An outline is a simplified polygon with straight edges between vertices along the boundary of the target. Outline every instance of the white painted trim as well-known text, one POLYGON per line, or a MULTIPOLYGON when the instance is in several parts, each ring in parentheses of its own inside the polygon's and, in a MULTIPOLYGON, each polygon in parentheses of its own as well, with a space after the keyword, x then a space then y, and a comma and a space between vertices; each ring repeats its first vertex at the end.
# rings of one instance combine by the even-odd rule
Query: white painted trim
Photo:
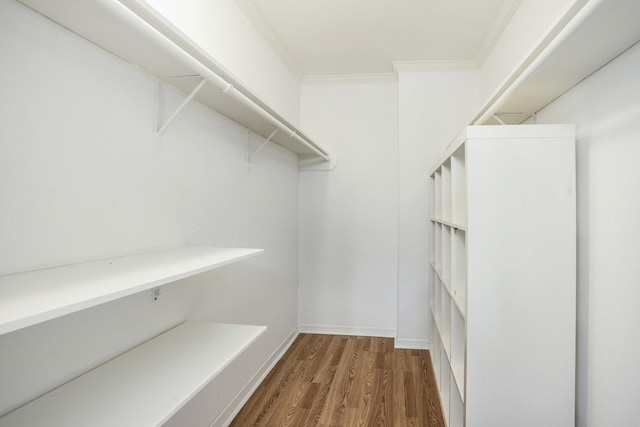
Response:
POLYGON ((363 336, 394 338, 396 334, 395 329, 390 329, 366 327, 356 327, 332 325, 319 325, 301 324, 299 327, 299 333, 321 334, 336 335, 363 336))
POLYGON ((429 339, 411 339, 395 338, 394 347, 398 349, 407 349, 426 350, 430 350, 431 344, 429 339))
POLYGON ((489 29, 480 46, 476 55, 476 62, 479 68, 482 66, 500 38, 511 19, 523 0, 511 0, 504 3, 489 29))
POLYGON ((396 73, 392 72, 388 73, 373 73, 351 74, 341 74, 319 75, 311 75, 305 76, 302 82, 303 85, 322 84, 330 84, 361 83, 387 81, 396 81, 396 73))
POLYGON ((304 75, 299 65, 271 25, 265 18, 262 11, 254 1, 248 0, 235 0, 236 5, 240 8, 247 18, 249 22, 260 35, 271 49, 272 49, 287 68, 295 77, 300 82, 302 82, 304 75))
POLYGON ((423 72, 446 71, 464 71, 475 70, 479 69, 475 60, 418 60, 414 61, 392 61, 396 73, 403 72, 423 72))
POLYGON ((226 407, 210 427, 223 427, 229 425, 266 377, 288 350, 299 334, 298 327, 295 327, 290 334, 280 346, 274 352, 271 356, 251 379, 226 407))

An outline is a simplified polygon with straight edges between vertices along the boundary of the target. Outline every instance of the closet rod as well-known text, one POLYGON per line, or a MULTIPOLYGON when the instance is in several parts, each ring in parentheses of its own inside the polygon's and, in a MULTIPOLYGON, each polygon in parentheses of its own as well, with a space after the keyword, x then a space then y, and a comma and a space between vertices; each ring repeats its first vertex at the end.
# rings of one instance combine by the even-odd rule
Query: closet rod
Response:
POLYGON ((141 11, 140 2, 122 1, 108 1, 109 6, 122 20, 140 31, 171 54, 175 58, 201 76, 207 81, 226 94, 270 123, 281 131, 301 144, 326 161, 330 161, 330 156, 303 138, 267 111, 253 101, 221 77, 192 56, 148 22, 141 15, 143 14, 156 21, 162 26, 167 26, 154 10, 143 6, 141 11), (140 15, 135 11, 140 10, 140 15))

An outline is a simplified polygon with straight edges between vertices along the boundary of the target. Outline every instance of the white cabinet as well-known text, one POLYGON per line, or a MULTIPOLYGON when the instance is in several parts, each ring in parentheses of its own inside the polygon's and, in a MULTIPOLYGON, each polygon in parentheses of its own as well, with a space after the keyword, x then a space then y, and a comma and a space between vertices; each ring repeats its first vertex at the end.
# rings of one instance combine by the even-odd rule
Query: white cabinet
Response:
POLYGON ((576 257, 575 139, 573 125, 524 125, 520 126, 474 126, 466 128, 431 172, 431 276, 432 358, 447 424, 453 427, 523 427, 540 425, 564 427, 574 425, 575 367, 576 257))

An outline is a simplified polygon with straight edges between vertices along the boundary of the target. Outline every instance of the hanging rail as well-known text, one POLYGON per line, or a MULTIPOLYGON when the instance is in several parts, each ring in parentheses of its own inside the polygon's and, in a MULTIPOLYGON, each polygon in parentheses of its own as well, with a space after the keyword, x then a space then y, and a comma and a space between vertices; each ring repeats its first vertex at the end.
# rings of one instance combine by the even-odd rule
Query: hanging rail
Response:
POLYGON ((316 155, 328 162, 331 160, 329 154, 300 136, 292 129, 252 100, 219 75, 214 72, 165 35, 161 30, 177 36, 179 42, 188 43, 180 39, 174 28, 173 30, 156 11, 145 3, 134 0, 120 0, 120 2, 113 2, 113 10, 132 26, 143 29, 146 34, 173 56, 218 89, 270 123, 285 134, 307 148, 316 155), (154 31, 149 31, 150 27, 154 31))

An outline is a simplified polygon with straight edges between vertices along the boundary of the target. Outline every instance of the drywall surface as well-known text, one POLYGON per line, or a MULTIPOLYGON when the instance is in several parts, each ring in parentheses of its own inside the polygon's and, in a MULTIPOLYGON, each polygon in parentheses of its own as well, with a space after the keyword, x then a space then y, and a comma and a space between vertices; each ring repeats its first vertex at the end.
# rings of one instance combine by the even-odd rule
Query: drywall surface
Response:
MULTIPOLYGON (((114 256, 185 243, 210 246, 264 248, 264 255, 163 287, 159 302, 153 303, 150 293, 142 293, 12 333, 0 337, 0 415, 188 318, 266 325, 269 330, 219 379, 207 404, 178 413, 183 425, 209 425, 297 328, 298 202, 297 156, 279 146, 269 143, 247 170, 248 131, 200 104, 190 103, 155 145, 153 134, 154 79, 12 0, 0 3, 0 93, 0 113, 4 119, 0 132, 0 274, 9 273, 114 256)), ((185 96, 165 87, 161 95, 165 118, 185 96)), ((251 135, 254 150, 261 141, 259 136, 251 135)))
POLYGON ((223 66, 254 93, 279 114, 294 125, 299 125, 300 101, 300 77, 297 71, 287 66, 253 26, 234 0, 218 0, 214 1, 202 0, 173 1, 169 0, 151 0, 147 2, 187 36, 201 47, 215 60, 223 66))
POLYGON ((513 73, 569 9, 575 5, 582 4, 586 0, 522 0, 505 29, 480 67, 480 99, 483 104, 513 73))
POLYGON ((404 343, 408 346, 427 346, 429 323, 428 309, 429 305, 429 262, 430 258, 428 242, 429 192, 429 171, 443 153, 446 147, 468 123, 478 106, 478 73, 474 70, 458 71, 446 71, 398 72, 399 138, 398 144, 399 178, 399 284, 397 342, 404 343))
POLYGON ((578 316, 577 347, 577 425, 581 427, 626 426, 635 425, 640 417, 640 386, 637 380, 640 376, 640 344, 636 338, 640 315, 637 304, 640 299, 640 265, 637 260, 640 249, 640 171, 638 165, 640 153, 640 45, 636 45, 624 54, 561 97, 538 114, 538 123, 575 123, 577 135, 577 165, 578 283, 577 300, 578 316))
POLYGON ((396 324, 397 274, 397 83, 390 78, 381 80, 316 83, 303 84, 302 93, 302 125, 322 141, 337 158, 337 167, 331 172, 312 171, 300 172, 300 262, 299 317, 301 331, 387 336, 394 336, 396 324))

